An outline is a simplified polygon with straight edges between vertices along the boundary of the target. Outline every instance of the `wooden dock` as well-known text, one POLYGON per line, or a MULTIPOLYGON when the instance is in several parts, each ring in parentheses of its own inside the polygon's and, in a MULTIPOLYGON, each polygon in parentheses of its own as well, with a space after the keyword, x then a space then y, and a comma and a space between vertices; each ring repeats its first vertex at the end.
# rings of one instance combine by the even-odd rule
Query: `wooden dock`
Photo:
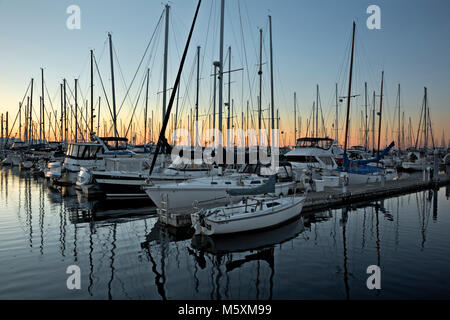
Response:
POLYGON ((310 192, 307 197, 302 213, 317 211, 350 204, 371 201, 429 189, 450 184, 450 177, 444 174, 439 175, 439 181, 424 181, 422 172, 414 174, 404 174, 397 180, 385 182, 383 187, 380 183, 374 184, 359 185, 351 186, 347 186, 345 191, 342 187, 331 188, 327 188, 322 192, 310 192))

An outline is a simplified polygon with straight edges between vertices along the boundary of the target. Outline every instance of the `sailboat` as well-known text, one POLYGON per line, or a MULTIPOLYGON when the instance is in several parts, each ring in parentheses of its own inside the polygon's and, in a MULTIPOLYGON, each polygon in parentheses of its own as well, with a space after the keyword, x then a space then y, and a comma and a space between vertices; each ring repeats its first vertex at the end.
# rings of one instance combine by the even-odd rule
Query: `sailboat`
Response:
POLYGON ((378 146, 378 151, 375 158, 364 160, 350 160, 347 153, 348 133, 351 100, 352 96, 351 94, 353 69, 354 48, 356 25, 353 21, 353 30, 351 54, 349 81, 347 101, 347 108, 345 134, 344 151, 342 165, 337 168, 337 171, 342 172, 347 184, 351 185, 358 184, 374 183, 393 180, 397 177, 397 171, 394 169, 380 167, 380 161, 391 149, 396 144, 393 142, 381 153, 379 152, 380 146, 381 123, 383 95, 384 71, 382 73, 380 106, 379 119, 378 146), (369 165, 369 163, 377 163, 377 166, 369 165))
POLYGON ((402 170, 408 172, 413 172, 422 171, 429 167, 431 162, 428 156, 428 139, 429 131, 431 128, 431 123, 429 115, 429 109, 427 105, 428 99, 428 95, 427 88, 424 88, 424 96, 419 126, 418 130, 420 130, 423 125, 423 149, 418 149, 419 137, 419 131, 417 137, 415 147, 409 150, 407 157, 402 164, 402 170))
MULTIPOLYGON (((144 187, 146 193, 158 208, 162 208, 168 210, 189 209, 194 205, 200 208, 225 204, 231 200, 236 201, 240 200, 240 196, 234 196, 229 194, 230 190, 242 190, 264 184, 273 173, 269 165, 264 165, 247 165, 241 172, 224 176, 215 176, 204 178, 193 179, 180 183, 173 183, 158 185, 148 185, 144 187)), ((287 195, 295 191, 296 183, 293 178, 292 168, 290 163, 286 162, 280 162, 277 172, 277 183, 275 187, 274 196, 287 195)))
MULTIPOLYGON (((93 183, 103 194, 108 199, 114 199, 118 200, 129 199, 148 199, 147 193, 141 188, 147 185, 151 186, 170 183, 179 183, 189 179, 207 177, 218 174, 219 170, 216 166, 204 164, 200 165, 177 164, 173 163, 167 166, 164 157, 158 157, 159 150, 164 148, 164 153, 170 154, 172 150, 172 146, 168 143, 166 138, 159 137, 158 145, 150 144, 151 148, 148 148, 147 138, 146 134, 147 130, 147 124, 145 121, 144 135, 144 149, 151 151, 147 154, 157 160, 152 165, 153 159, 150 157, 121 159, 107 159, 105 168, 101 169, 97 169, 90 172, 85 171, 83 179, 80 178, 79 184, 84 185, 82 189, 87 190, 84 186, 93 183), (149 170, 155 165, 156 164, 155 170, 149 170)), ((168 54, 169 18, 170 6, 166 5, 164 10, 166 27, 165 34, 164 59, 163 66, 163 106, 163 123, 166 115, 167 72, 168 64, 167 58, 168 54)), ((145 114, 147 113, 148 101, 149 69, 147 69, 147 88, 145 108, 145 114)), ((179 84, 176 90, 179 94, 179 84)))
MULTIPOLYGON (((246 197, 240 202, 234 205, 228 205, 206 210, 202 210, 191 214, 191 218, 192 224, 197 234, 201 234, 209 236, 218 235, 239 233, 263 229, 273 227, 281 224, 299 215, 301 211, 306 198, 305 196, 293 197, 280 197, 261 196, 257 197, 246 197)), ((232 189, 226 192, 231 195, 238 196, 256 194, 261 194, 261 190, 234 190, 232 189)), ((277 178, 274 174, 261 189, 265 189, 266 193, 274 193, 277 178)))
POLYGON ((348 157, 346 152, 344 152, 343 161, 342 165, 338 167, 338 171, 344 172, 347 174, 346 177, 349 185, 371 183, 378 183, 385 179, 385 181, 390 181, 394 180, 397 176, 396 170, 392 168, 387 168, 379 167, 374 165, 370 165, 370 163, 379 163, 382 158, 394 147, 395 143, 393 141, 382 153, 373 158, 362 160, 350 160, 348 157))

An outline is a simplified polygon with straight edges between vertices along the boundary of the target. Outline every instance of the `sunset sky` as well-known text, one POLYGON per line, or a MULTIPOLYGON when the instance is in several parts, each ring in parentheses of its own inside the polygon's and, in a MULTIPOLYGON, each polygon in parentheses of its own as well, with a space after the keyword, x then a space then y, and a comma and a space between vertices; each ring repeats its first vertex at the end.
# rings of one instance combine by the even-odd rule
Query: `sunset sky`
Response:
MULTIPOLYGON (((272 15, 275 85, 275 106, 280 112, 280 130, 286 132, 285 142, 293 144, 293 94, 297 93, 298 115, 302 117, 302 136, 316 97, 316 84, 320 86, 321 107, 328 135, 334 137, 331 125, 335 122, 334 89, 337 82, 340 96, 347 95, 350 40, 353 20, 357 25, 353 89, 351 94, 360 96, 352 100, 351 127, 351 144, 360 144, 359 124, 364 105, 364 81, 368 83, 370 103, 373 91, 380 93, 381 71, 385 70, 385 93, 382 138, 385 144, 386 125, 390 136, 397 127, 396 109, 397 85, 401 83, 401 107, 405 114, 405 131, 410 117, 416 132, 425 86, 428 90, 434 138, 440 144, 443 130, 449 127, 450 79, 450 18, 450 2, 445 0, 413 0, 381 1, 349 0, 343 1, 281 0, 226 0, 225 39, 225 50, 232 46, 232 69, 245 68, 232 74, 231 96, 234 101, 235 125, 240 126, 242 110, 245 114, 248 100, 252 110, 256 111, 258 90, 257 72, 259 57, 259 28, 263 28, 263 108, 267 119, 270 97, 268 15, 272 15), (374 4, 381 8, 381 30, 370 30, 366 27, 367 7, 374 4)), ((59 111, 59 85, 64 77, 73 91, 74 78, 79 78, 82 100, 89 99, 89 49, 94 50, 107 95, 111 94, 111 83, 107 34, 111 32, 117 57, 115 69, 117 108, 125 101, 119 117, 122 123, 121 127, 128 126, 135 104, 137 107, 133 118, 137 127, 143 127, 145 89, 136 103, 148 67, 151 73, 149 95, 149 118, 153 109, 156 131, 161 120, 164 23, 159 26, 127 98, 125 94, 166 4, 158 0, 87 0, 83 1, 41 0, 0 0, 0 114, 8 111, 11 126, 31 78, 35 80, 34 108, 38 108, 41 87, 40 68, 44 68, 46 86, 50 95, 45 103, 48 112, 53 108, 59 111), (66 27, 67 7, 74 4, 81 8, 81 30, 71 30, 66 27)), ((212 111, 213 62, 219 58, 219 0, 203 0, 181 83, 179 125, 187 127, 187 117, 195 103, 196 47, 201 46, 200 116, 206 123, 212 111)), ((168 88, 172 88, 196 5, 197 0, 174 0, 170 2, 171 9, 168 88)), ((95 75, 95 98, 104 97, 99 78, 95 75)), ((341 115, 339 129, 343 133, 345 103, 338 108, 341 115)), ((111 121, 105 101, 102 106, 102 120, 111 121)), ((138 139, 142 139, 142 130, 137 129, 138 139)), ((224 102, 228 95, 227 86, 224 91, 224 102)), ((448 129, 445 133, 448 144, 450 133, 448 129)), ((252 112, 255 125, 257 117, 256 112, 252 112)), ((228 70, 228 56, 224 64, 228 70)))

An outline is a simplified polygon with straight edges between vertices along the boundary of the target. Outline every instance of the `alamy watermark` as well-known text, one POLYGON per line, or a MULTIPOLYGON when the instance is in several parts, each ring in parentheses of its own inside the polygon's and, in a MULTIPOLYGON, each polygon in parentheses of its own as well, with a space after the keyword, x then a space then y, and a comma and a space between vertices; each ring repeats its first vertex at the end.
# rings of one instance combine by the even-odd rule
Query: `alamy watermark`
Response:
POLYGON ((171 136, 174 141, 175 146, 172 150, 171 155, 172 162, 177 165, 184 164, 190 165, 213 164, 221 165, 224 164, 257 164, 270 165, 275 171, 279 164, 279 130, 277 129, 271 131, 263 130, 257 131, 252 129, 248 130, 236 129, 227 130, 224 136, 220 130, 214 129, 202 130, 202 122, 198 122, 193 125, 195 129, 193 133, 185 129, 175 129, 171 136))
POLYGON ((366 282, 367 287, 370 291, 375 289, 380 290, 381 288, 381 268, 376 265, 372 265, 367 268, 367 274, 370 274, 366 282))
POLYGON ((370 15, 366 21, 366 25, 369 30, 380 30, 381 28, 381 10, 379 6, 377 5, 371 5, 367 8, 366 13, 370 15))
POLYGON ((66 13, 69 14, 66 21, 66 27, 70 30, 77 30, 81 29, 81 10, 79 6, 77 5, 71 5, 66 9, 66 13))
POLYGON ((81 271, 79 266, 75 265, 69 265, 66 270, 66 274, 70 274, 66 281, 66 285, 69 290, 80 290, 81 288, 81 271))

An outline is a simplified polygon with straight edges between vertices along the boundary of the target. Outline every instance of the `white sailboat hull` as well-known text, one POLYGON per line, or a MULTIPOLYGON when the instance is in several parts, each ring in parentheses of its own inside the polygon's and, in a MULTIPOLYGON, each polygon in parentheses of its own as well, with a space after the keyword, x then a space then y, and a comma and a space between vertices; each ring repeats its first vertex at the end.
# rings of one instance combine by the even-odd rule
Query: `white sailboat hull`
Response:
MULTIPOLYGON (((206 217, 203 222, 198 212, 191 215, 192 224, 197 234, 203 234, 208 236, 238 233, 270 228, 281 224, 297 216, 301 213, 305 199, 305 197, 297 197, 295 198, 282 198, 274 201, 281 202, 280 206, 258 210, 248 212, 229 217, 224 216, 223 218, 219 217, 210 218, 206 217)), ((216 208, 220 210, 222 208, 216 208)))
MULTIPOLYGON (((194 204, 199 207, 212 205, 215 204, 219 205, 228 203, 231 198, 232 201, 242 198, 240 197, 232 197, 227 194, 227 190, 236 188, 239 186, 226 186, 214 187, 210 185, 198 186, 181 187, 177 185, 161 185, 163 186, 146 187, 145 191, 150 198, 158 208, 174 209, 191 208, 194 204), (167 204, 162 203, 167 200, 167 204)), ((290 182, 288 183, 280 183, 275 186, 275 193, 277 196, 282 195, 288 195, 289 191, 293 191, 296 186, 296 182, 290 182)))
MULTIPOLYGON (((377 183, 381 183, 381 182, 383 178, 383 174, 363 174, 347 173, 348 179, 348 185, 357 185, 364 184, 377 183)), ((397 173, 393 170, 391 170, 384 175, 385 181, 392 181, 397 177, 397 173)))
POLYGON ((426 163, 422 162, 403 162, 402 165, 403 169, 407 170, 416 171, 422 171, 427 167, 426 163))

